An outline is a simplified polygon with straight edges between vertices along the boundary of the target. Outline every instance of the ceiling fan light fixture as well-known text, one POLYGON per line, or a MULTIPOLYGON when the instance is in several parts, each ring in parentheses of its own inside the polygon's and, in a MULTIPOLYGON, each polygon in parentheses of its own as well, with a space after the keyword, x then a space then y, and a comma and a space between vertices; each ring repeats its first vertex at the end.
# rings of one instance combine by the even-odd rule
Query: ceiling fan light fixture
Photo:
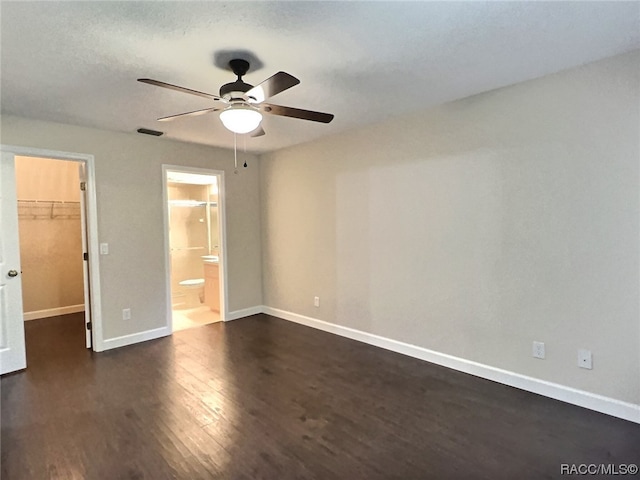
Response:
POLYGON ((239 134, 245 134, 254 130, 259 126, 262 119, 262 114, 254 108, 244 105, 232 105, 220 113, 220 119, 225 127, 232 132, 239 134))

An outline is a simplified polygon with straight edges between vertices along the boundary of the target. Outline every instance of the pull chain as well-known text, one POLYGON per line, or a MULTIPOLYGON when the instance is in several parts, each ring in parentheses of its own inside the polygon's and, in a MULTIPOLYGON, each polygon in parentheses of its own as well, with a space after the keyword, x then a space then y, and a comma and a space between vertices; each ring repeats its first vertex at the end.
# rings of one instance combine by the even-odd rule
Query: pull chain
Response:
POLYGON ((235 132, 234 133, 234 174, 238 175, 237 158, 237 136, 235 132))
MULTIPOLYGON (((246 135, 243 136, 244 148, 244 152, 246 155, 246 135)), ((245 169, 248 166, 246 160, 245 160, 243 165, 245 169)))

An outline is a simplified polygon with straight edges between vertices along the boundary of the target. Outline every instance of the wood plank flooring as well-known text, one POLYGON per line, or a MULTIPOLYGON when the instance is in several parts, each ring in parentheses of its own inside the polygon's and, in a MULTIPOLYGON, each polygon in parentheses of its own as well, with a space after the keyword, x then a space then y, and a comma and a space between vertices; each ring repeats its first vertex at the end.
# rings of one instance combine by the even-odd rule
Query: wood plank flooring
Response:
POLYGON ((530 479, 561 478, 561 464, 640 464, 640 426, 635 424, 440 367, 394 353, 264 315, 176 332, 174 336, 99 354, 85 350, 82 314, 26 322, 28 369, 1 379, 1 480, 50 479, 153 479, 325 479, 530 479))

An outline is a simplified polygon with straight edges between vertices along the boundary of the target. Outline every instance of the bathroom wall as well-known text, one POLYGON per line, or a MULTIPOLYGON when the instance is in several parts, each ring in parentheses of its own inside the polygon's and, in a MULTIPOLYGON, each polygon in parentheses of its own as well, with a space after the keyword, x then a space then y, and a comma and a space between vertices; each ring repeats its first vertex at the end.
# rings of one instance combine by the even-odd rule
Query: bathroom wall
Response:
POLYGON ((217 185, 209 186, 208 194, 209 202, 215 203, 217 205, 210 207, 210 212, 211 230, 210 235, 211 255, 221 255, 220 244, 219 217, 218 194, 218 189, 217 185))
POLYGON ((16 157, 16 184, 19 203, 19 228, 23 299, 23 308, 28 319, 55 315, 70 310, 63 307, 77 307, 73 310, 80 311, 83 307, 84 299, 81 224, 80 215, 79 165, 75 162, 36 158, 16 157), (73 202, 65 205, 54 205, 52 210, 48 201, 73 202), (37 206, 31 202, 19 202, 35 200, 46 202, 37 206))

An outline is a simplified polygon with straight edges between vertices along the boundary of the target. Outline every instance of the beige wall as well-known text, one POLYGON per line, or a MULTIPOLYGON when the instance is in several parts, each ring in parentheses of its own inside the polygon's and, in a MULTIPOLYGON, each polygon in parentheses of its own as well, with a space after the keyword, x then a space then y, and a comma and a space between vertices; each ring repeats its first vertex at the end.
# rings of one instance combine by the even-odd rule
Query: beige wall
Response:
POLYGON ((22 200, 52 200, 64 202, 80 202, 79 162, 41 158, 23 157, 16 157, 15 166, 17 199, 22 200))
POLYGON ((229 311, 239 310, 261 304, 261 269, 258 168, 248 155, 249 163, 255 166, 240 170, 239 175, 233 175, 233 152, 160 138, 153 138, 135 133, 127 134, 3 115, 1 119, 1 141, 5 144, 90 154, 95 155, 99 242, 109 242, 110 254, 100 257, 100 265, 103 331, 105 339, 146 331, 167 325, 167 300, 165 290, 165 263, 162 187, 162 163, 225 170, 229 311), (131 308, 132 320, 122 320, 122 308, 131 308))
POLYGON ((36 158, 15 157, 17 200, 40 200, 42 206, 22 203, 19 212, 20 258, 22 273, 23 308, 26 313, 84 304, 81 225, 80 214, 79 164, 75 162, 36 158), (51 201, 58 202, 74 202, 64 205, 54 205, 52 210, 48 209, 51 201))
POLYGON ((633 403, 640 404, 639 237, 639 54, 635 52, 511 87, 497 90, 416 114, 267 155, 261 159, 264 305, 343 325, 485 364, 633 403), (593 371, 577 368, 577 349, 593 350, 593 371), (539 361, 531 355, 533 340, 546 342, 547 358, 539 361), (320 309, 312 307, 315 295, 322 297, 320 309))

